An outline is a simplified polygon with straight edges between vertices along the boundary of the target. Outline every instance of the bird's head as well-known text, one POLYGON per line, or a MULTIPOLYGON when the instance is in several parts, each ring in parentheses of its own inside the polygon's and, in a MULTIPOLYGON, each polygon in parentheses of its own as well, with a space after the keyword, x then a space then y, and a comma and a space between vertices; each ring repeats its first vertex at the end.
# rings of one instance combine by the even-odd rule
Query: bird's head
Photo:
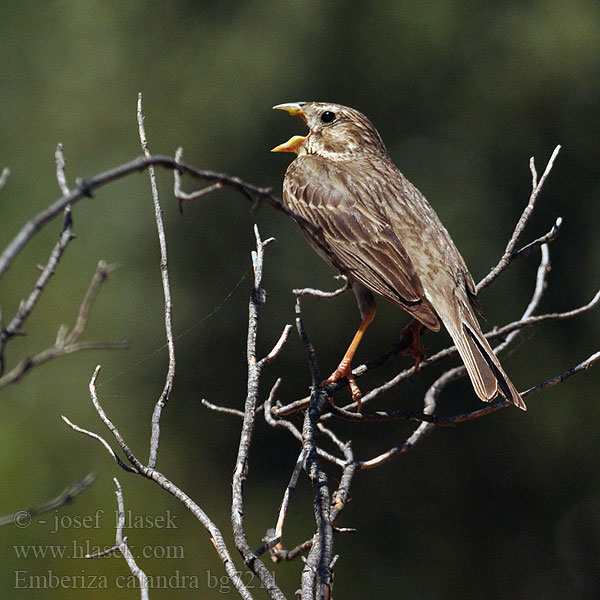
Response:
POLYGON ((361 113, 351 108, 336 104, 320 102, 299 102, 276 105, 274 109, 284 110, 293 116, 298 116, 303 119, 310 132, 305 136, 294 136, 284 143, 272 149, 273 152, 293 152, 301 156, 308 154, 317 155, 328 159, 341 161, 355 159, 362 156, 387 155, 385 147, 377 131, 370 121, 361 113))

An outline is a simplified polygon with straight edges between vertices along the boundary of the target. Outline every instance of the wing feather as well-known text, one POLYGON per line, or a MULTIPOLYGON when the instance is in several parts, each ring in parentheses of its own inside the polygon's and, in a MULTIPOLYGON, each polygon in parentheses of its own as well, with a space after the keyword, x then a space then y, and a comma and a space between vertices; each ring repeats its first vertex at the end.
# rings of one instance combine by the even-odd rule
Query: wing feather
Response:
POLYGON ((374 202, 372 195, 377 190, 369 190, 359 178, 348 178, 343 172, 334 170, 316 157, 307 157, 293 161, 288 169, 284 182, 284 201, 288 208, 300 218, 302 231, 316 251, 335 269, 374 292, 383 296, 403 308, 429 328, 435 331, 439 329, 440 323, 427 299, 420 279, 403 245, 383 216, 370 209, 374 202), (352 182, 359 181, 358 187, 352 182), (356 198, 360 193, 360 203, 356 198))

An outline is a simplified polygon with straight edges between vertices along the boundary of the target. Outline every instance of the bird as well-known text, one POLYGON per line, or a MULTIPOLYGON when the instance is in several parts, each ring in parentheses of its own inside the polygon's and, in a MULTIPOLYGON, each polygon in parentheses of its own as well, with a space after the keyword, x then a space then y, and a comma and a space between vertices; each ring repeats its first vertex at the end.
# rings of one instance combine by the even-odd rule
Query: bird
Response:
POLYGON ((357 110, 339 104, 323 102, 291 102, 272 107, 301 118, 308 128, 308 135, 296 135, 271 150, 275 152, 291 152, 297 155, 287 168, 283 184, 283 203, 292 214, 309 244, 331 267, 346 278, 356 297, 361 317, 361 324, 338 367, 322 385, 346 378, 359 413, 361 394, 352 374, 351 361, 361 340, 375 313, 375 294, 382 296, 413 316, 413 343, 422 326, 434 332, 443 324, 451 337, 463 362, 476 394, 482 401, 490 402, 499 394, 519 408, 527 410, 523 399, 506 374, 483 333, 475 313, 477 309, 476 287, 463 258, 432 207, 418 189, 405 178, 392 161, 378 132, 369 119, 357 110))

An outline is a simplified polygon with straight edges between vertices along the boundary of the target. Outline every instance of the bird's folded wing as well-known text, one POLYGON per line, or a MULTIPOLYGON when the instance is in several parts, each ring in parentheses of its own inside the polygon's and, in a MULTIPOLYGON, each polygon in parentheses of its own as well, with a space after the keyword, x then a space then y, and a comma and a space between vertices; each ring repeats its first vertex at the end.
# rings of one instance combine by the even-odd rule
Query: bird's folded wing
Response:
POLYGON ((299 185, 293 174, 288 174, 284 187, 284 201, 289 208, 300 217, 300 226, 312 246, 335 268, 372 291, 385 297, 405 309, 430 329, 438 331, 440 324, 425 296, 422 284, 404 247, 390 226, 377 215, 365 209, 342 185, 328 185, 322 178, 315 186, 313 177, 301 178, 303 185, 299 185))

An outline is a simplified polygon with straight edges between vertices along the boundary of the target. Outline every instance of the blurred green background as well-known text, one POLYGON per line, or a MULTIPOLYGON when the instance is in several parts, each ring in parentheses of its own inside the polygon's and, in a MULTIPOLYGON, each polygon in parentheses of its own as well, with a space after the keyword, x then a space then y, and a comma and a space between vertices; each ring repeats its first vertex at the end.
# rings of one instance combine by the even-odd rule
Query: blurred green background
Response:
MULTIPOLYGON (((431 2, 168 2, 79 2, 1 3, 0 167, 9 166, 13 174, 0 196, 0 246, 4 247, 24 223, 58 197, 54 160, 56 143, 64 143, 69 181, 94 175, 140 155, 135 110, 137 92, 143 92, 147 134, 152 152, 170 154, 181 144, 188 162, 279 190, 290 156, 269 154, 270 148, 303 130, 303 124, 269 108, 277 102, 328 99, 358 108, 374 121, 401 171, 425 193, 450 231, 477 281, 495 264, 530 193, 529 157, 535 155, 540 172, 557 143, 563 147, 526 234, 527 241, 548 230, 559 215, 565 226, 551 248, 552 270, 541 311, 567 310, 589 301, 599 286, 599 236, 600 3, 589 0, 520 2, 439 0, 431 2)), ((52 343, 60 323, 72 323, 98 259, 122 264, 102 289, 83 339, 131 340, 131 350, 73 355, 47 364, 1 392, 0 514, 39 505, 88 472, 97 472, 97 481, 72 504, 34 520, 28 528, 0 528, 1 598, 136 598, 139 592, 121 588, 129 571, 116 557, 93 561, 74 558, 86 548, 114 543, 114 477, 119 476, 130 515, 147 517, 146 525, 126 531, 148 575, 197 576, 200 588, 153 590, 152 598, 220 598, 229 588, 207 534, 176 501, 149 482, 120 471, 97 443, 71 431, 60 419, 62 413, 81 426, 105 433, 90 404, 87 385, 96 363, 102 364, 98 390, 103 406, 140 458, 147 457, 150 416, 166 374, 159 258, 148 179, 144 172, 107 186, 73 208, 76 236, 24 331, 6 350, 7 367, 52 343), (33 590, 30 577, 49 577, 50 573, 73 582, 33 590), (65 551, 64 557, 22 555, 38 544, 65 551), (90 575, 105 575, 110 591, 94 589, 90 575), (171 529, 155 528, 166 515, 175 518, 171 529)), ((461 427, 437 430, 411 451, 381 468, 356 475, 350 504, 338 525, 358 528, 355 535, 336 538, 335 592, 338 597, 467 598, 600 598, 600 492, 598 366, 529 400, 527 414, 512 408, 461 427)), ((230 485, 239 434, 239 420, 203 409, 201 399, 241 409, 245 395, 245 343, 254 223, 277 241, 267 249, 264 283, 269 297, 261 312, 258 349, 265 354, 294 315, 293 287, 335 287, 331 272, 306 245, 295 225, 266 205, 253 216, 245 198, 225 190, 186 206, 182 217, 172 196, 170 173, 159 173, 167 231, 178 364, 172 398, 164 412, 159 468, 201 504, 225 533, 229 530, 230 485)), ((599 349, 600 311, 525 332, 502 361, 520 390, 565 370, 599 349)), ((259 422, 252 450, 245 511, 251 546, 258 547, 265 530, 272 526, 299 447, 286 433, 259 422)), ((333 369, 359 319, 353 296, 349 294, 331 301, 303 300, 304 317, 324 374, 333 369)), ((31 288, 60 230, 59 218, 33 238, 0 283, 0 303, 6 323, 31 288)), ((480 297, 489 327, 518 318, 532 292, 538 255, 518 263, 480 297)), ((264 372, 260 392, 265 396, 276 377, 284 377, 278 398, 285 402, 304 396, 310 379, 302 346, 294 332, 280 357, 264 372)), ((336 428, 365 459, 406 438, 412 428, 402 425, 342 426, 336 428)), ((380 300, 377 318, 359 351, 359 360, 375 356, 395 342, 408 317, 380 300)), ((312 492, 304 477, 293 499, 284 544, 290 548, 312 533, 312 492)), ((450 385, 439 404, 443 415, 480 406, 466 381, 450 385)), ((385 396, 379 407, 417 408, 429 374, 385 396)), ((302 562, 270 567, 288 597, 294 597, 302 562)), ((410 363, 399 357, 361 384, 366 390, 410 363)), ((424 338, 431 352, 449 342, 446 332, 424 338)), ((264 597, 255 579, 245 575, 257 597, 264 597)))

